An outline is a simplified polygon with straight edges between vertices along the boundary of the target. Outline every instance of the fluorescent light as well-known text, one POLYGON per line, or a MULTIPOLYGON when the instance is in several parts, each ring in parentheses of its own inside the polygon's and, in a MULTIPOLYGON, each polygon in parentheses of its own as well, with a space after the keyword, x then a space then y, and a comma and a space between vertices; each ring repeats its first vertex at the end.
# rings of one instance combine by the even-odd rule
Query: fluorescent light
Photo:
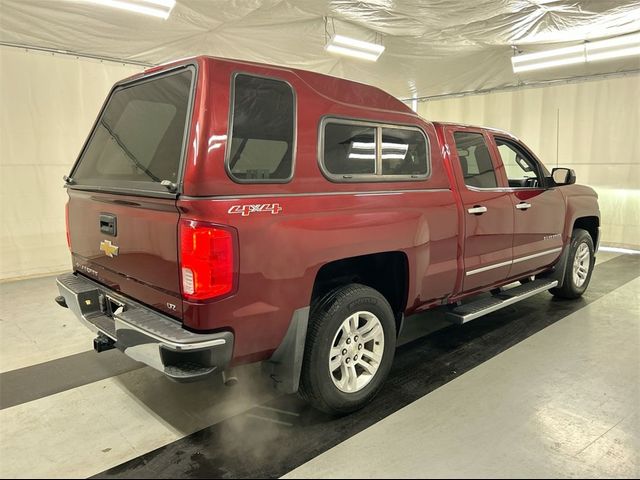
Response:
POLYGON ((640 54, 640 46, 628 47, 630 48, 619 49, 597 53, 591 53, 587 50, 587 61, 596 61, 614 58, 618 58, 623 57, 636 55, 640 54))
MULTIPOLYGON (((354 153, 350 153, 348 158, 353 159, 366 159, 375 160, 375 154, 366 154, 354 153)), ((406 156, 406 154, 388 153, 390 154, 382 154, 381 157, 383 159, 404 159, 406 156)))
POLYGON ((516 73, 533 70, 541 69, 574 64, 580 63, 584 63, 585 59, 584 55, 576 57, 571 57, 530 64, 522 65, 513 65, 513 72, 516 73))
POLYGON ((326 47, 327 51, 344 55, 372 61, 376 61, 386 48, 382 45, 355 39, 341 35, 335 34, 330 40, 326 47))
POLYGON ((586 43, 586 49, 587 61, 596 61, 631 56, 640 54, 640 34, 633 34, 604 40, 586 43))
POLYGON ((334 45, 327 45, 326 50, 330 52, 339 54, 363 59, 373 61, 377 61, 379 56, 372 53, 368 53, 334 45))
POLYGON ((385 49, 385 46, 373 43, 359 40, 348 37, 341 35, 334 35, 331 40, 331 43, 347 47, 351 47, 356 49, 365 51, 373 53, 381 54, 385 49))
POLYGON ((640 55, 640 34, 639 33, 590 42, 579 45, 514 56, 511 60, 514 73, 568 65, 609 59, 640 55))
MULTIPOLYGON (((408 145, 403 143, 387 142, 382 142, 382 148, 400 149, 405 151, 408 149, 408 145)), ((352 149, 371 149, 375 148, 375 143, 371 142, 359 142, 355 141, 357 142, 352 142, 352 149)))
POLYGON ((606 48, 625 45, 636 44, 640 44, 640 33, 635 34, 616 37, 604 40, 595 41, 587 43, 587 50, 593 50, 606 48))
POLYGON ((410 146, 405 143, 392 143, 382 142, 382 150, 402 150, 406 154, 408 149, 409 151, 409 147, 410 146))
POLYGON ((383 149, 394 149, 403 150, 405 153, 408 149, 408 144, 401 143, 387 142, 382 142, 382 145, 381 145, 383 149))
MULTIPOLYGON (((405 159, 408 149, 408 144, 392 142, 381 142, 382 151, 381 158, 384 159, 405 159), (389 153, 389 151, 393 151, 397 151, 393 153, 389 153)), ((376 144, 372 142, 352 142, 351 149, 356 150, 374 151, 376 144)), ((358 153, 352 152, 348 155, 350 159, 375 159, 376 155, 373 153, 358 153)))
POLYGON ((175 4, 175 0, 140 0, 136 1, 128 0, 83 0, 86 2, 125 10, 137 13, 153 16, 164 19, 168 18, 175 4))
POLYGON ((512 57, 512 62, 514 65, 535 60, 553 57, 557 57, 565 55, 571 57, 575 56, 572 54, 580 53, 584 53, 584 45, 576 45, 578 46, 567 47, 556 49, 548 50, 540 52, 520 55, 512 57))
POLYGON ((374 142, 352 142, 352 149, 374 149, 376 145, 374 142))

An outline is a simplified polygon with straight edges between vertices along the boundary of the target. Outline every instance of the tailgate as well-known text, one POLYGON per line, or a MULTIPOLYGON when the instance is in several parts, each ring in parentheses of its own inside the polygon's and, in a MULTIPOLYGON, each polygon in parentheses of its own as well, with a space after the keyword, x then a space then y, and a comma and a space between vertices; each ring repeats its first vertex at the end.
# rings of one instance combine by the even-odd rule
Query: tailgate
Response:
POLYGON ((182 305, 178 261, 177 228, 179 216, 174 199, 148 198, 69 190, 69 228, 73 257, 74 269, 108 286, 112 289, 173 316, 182 318, 182 305), (113 225, 113 234, 103 232, 113 225))
POLYGON ((177 233, 179 218, 176 201, 186 149, 196 75, 194 66, 186 65, 117 85, 112 91, 67 181, 69 195, 68 214, 68 230, 75 269, 123 294, 175 317, 182 318, 182 305, 180 284, 177 233))

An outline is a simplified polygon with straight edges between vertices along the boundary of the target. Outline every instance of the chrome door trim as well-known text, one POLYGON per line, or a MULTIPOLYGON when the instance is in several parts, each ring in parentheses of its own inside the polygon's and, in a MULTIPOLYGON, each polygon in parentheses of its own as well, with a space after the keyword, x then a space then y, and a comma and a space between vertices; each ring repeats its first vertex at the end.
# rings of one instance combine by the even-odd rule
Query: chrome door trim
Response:
POLYGON ((529 260, 535 258, 560 252, 563 247, 558 247, 556 248, 540 252, 530 255, 522 257, 517 258, 512 260, 491 265, 472 270, 467 271, 464 275, 468 276, 498 268, 529 260))
POLYGON ((498 268, 505 266, 508 266, 512 264, 511 260, 507 261, 496 264, 491 265, 472 270, 466 272, 466 276, 468 276, 479 273, 498 268))
POLYGON ((557 253, 561 251, 563 247, 558 247, 553 249, 552 249, 541 252, 534 254, 518 258, 513 260, 513 263, 517 263, 525 261, 542 256, 548 255, 553 253, 557 253))

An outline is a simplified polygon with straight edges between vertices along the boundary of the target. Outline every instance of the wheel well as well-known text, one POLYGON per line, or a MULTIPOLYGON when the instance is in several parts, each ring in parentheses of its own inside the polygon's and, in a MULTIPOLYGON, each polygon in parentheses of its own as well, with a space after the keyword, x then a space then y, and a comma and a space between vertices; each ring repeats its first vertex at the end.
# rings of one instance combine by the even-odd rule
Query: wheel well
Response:
POLYGON ((599 221, 598 217, 592 216, 587 217, 582 217, 575 220, 573 228, 580 228, 586 230, 590 235, 593 241, 594 246, 598 245, 599 225, 599 221))
POLYGON ((409 275, 408 260, 404 252, 383 252, 337 260, 323 265, 317 273, 312 292, 311 305, 331 290, 337 287, 352 283, 359 283, 375 289, 385 297, 392 307, 398 328, 403 313, 406 307, 409 275))

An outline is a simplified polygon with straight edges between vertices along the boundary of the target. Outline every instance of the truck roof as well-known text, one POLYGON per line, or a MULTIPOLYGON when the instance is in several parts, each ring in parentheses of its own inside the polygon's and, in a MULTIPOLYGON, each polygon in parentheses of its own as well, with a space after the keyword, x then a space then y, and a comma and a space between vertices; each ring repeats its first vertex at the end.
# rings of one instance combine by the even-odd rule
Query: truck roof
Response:
POLYGON ((390 111, 417 116, 411 108, 397 98, 377 87, 329 75, 289 67, 216 57, 208 56, 194 56, 152 67, 139 74, 132 76, 128 80, 173 66, 200 61, 215 63, 231 63, 239 66, 246 65, 272 69, 276 71, 286 71, 295 75, 319 94, 334 101, 355 106, 390 111))

